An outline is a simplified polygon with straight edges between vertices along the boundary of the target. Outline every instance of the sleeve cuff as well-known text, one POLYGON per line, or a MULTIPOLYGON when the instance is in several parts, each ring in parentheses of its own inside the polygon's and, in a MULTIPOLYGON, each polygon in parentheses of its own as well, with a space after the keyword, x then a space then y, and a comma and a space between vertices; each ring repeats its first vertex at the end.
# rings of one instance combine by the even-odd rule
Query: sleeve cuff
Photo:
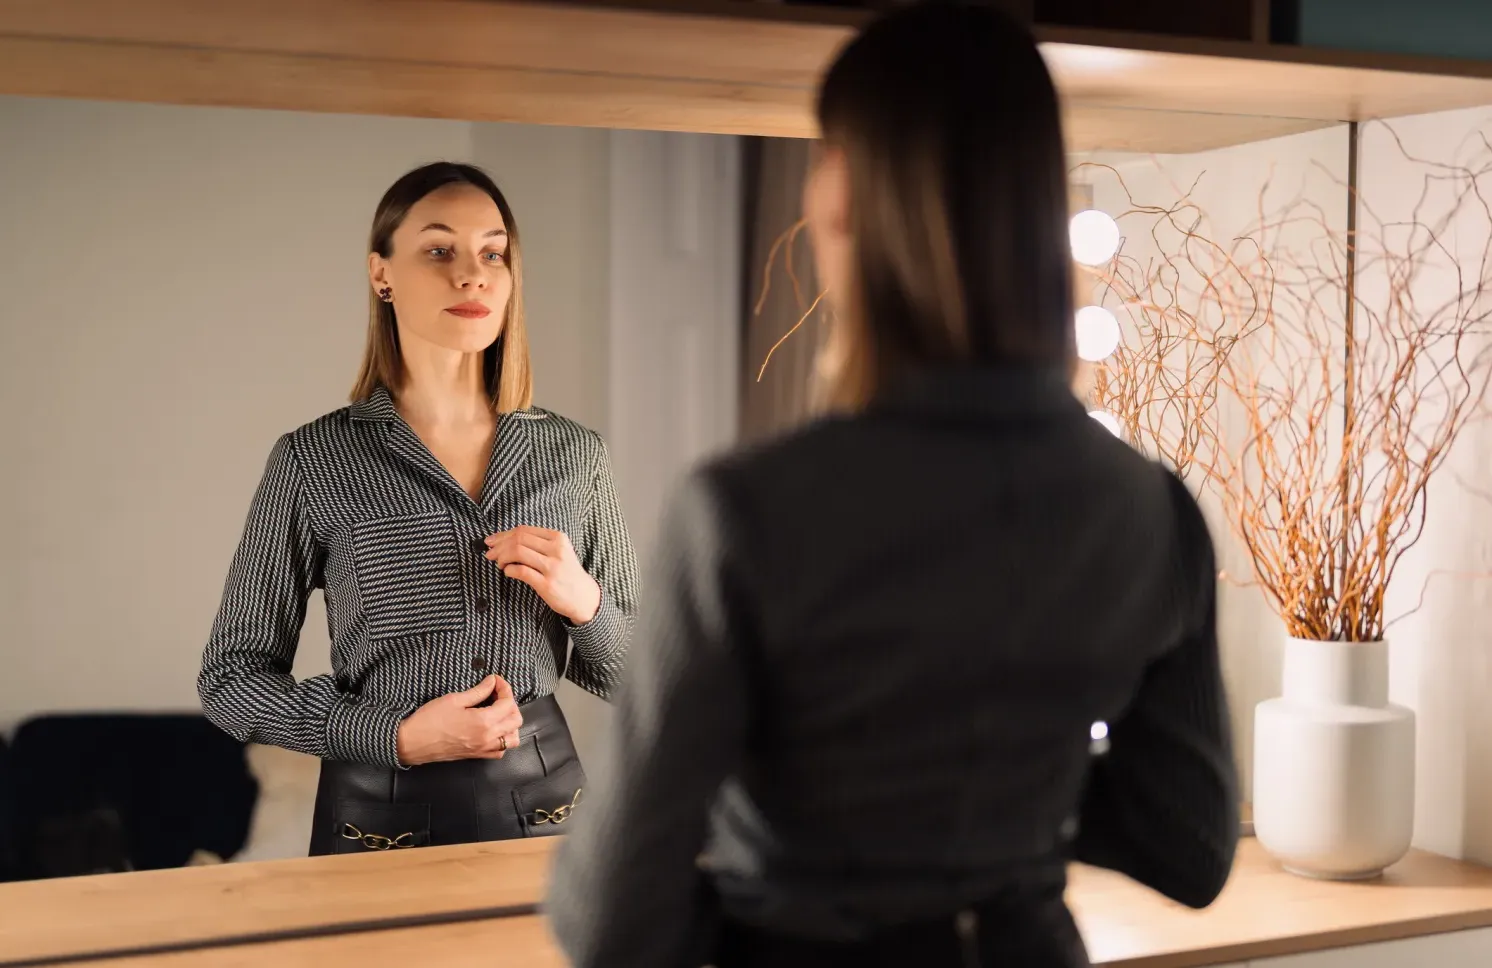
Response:
POLYGON ((588 622, 581 624, 566 623, 572 642, 580 656, 590 662, 603 662, 624 647, 627 630, 627 618, 606 589, 602 585, 600 602, 596 614, 588 622))
POLYGON ((408 710, 372 705, 344 702, 333 707, 327 722, 327 738, 328 759, 403 768, 398 759, 397 740, 399 723, 409 714, 408 710))

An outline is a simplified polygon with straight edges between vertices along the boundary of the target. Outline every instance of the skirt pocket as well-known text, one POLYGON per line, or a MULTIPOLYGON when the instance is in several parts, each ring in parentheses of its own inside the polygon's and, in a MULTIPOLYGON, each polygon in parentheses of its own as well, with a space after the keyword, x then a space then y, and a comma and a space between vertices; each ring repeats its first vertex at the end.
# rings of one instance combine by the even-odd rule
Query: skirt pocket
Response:
POLYGON ((573 818, 582 801, 585 775, 578 758, 571 758, 545 776, 517 785, 512 791, 513 804, 524 837, 551 836, 564 833, 568 822, 573 818))
POLYGON ((339 854, 400 849, 423 846, 430 842, 430 805, 423 803, 394 803, 340 798, 336 801, 332 853, 339 854))

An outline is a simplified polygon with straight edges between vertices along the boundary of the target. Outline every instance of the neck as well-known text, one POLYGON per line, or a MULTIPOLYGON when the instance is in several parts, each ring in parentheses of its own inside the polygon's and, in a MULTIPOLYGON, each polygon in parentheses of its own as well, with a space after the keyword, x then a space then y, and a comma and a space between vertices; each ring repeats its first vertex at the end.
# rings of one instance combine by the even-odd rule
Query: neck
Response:
POLYGON ((483 381, 483 353, 461 353, 430 347, 419 347, 409 340, 403 348, 404 382, 393 394, 397 409, 405 419, 428 426, 452 426, 489 425, 494 419, 490 398, 483 381))

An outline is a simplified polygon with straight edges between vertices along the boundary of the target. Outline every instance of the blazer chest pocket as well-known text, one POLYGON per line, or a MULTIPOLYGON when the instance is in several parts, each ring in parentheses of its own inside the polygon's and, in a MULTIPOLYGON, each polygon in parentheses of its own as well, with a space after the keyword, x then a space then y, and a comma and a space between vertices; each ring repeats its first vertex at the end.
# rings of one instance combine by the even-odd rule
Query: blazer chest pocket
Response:
POLYGON ((447 514, 437 513, 394 516, 359 522, 352 530, 352 546, 359 593, 370 640, 378 641, 460 629, 464 624, 464 599, 454 523, 447 514))

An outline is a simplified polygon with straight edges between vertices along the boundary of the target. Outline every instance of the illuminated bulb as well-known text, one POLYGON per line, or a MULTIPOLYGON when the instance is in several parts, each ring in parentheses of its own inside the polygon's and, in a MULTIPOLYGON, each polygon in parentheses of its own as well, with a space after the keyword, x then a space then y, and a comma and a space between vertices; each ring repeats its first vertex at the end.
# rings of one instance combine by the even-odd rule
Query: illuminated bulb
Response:
POLYGON ((1114 314, 1100 306, 1085 306, 1076 312, 1076 342, 1078 355, 1085 361, 1097 363, 1106 358, 1117 349, 1120 339, 1120 326, 1114 314))
POLYGON ((1089 749, 1090 755, 1101 756, 1107 753, 1109 749, 1108 734, 1108 728, 1106 722, 1098 721, 1093 723, 1090 729, 1090 745, 1089 749))
POLYGON ((1120 231, 1114 219, 1104 212, 1092 208, 1078 213, 1072 217, 1069 227, 1070 245, 1073 259, 1082 265, 1097 266, 1113 258, 1120 244, 1120 231))
POLYGON ((1089 416, 1107 429, 1116 436, 1121 436, 1121 428, 1117 419, 1108 412, 1098 410, 1088 412, 1089 416))

